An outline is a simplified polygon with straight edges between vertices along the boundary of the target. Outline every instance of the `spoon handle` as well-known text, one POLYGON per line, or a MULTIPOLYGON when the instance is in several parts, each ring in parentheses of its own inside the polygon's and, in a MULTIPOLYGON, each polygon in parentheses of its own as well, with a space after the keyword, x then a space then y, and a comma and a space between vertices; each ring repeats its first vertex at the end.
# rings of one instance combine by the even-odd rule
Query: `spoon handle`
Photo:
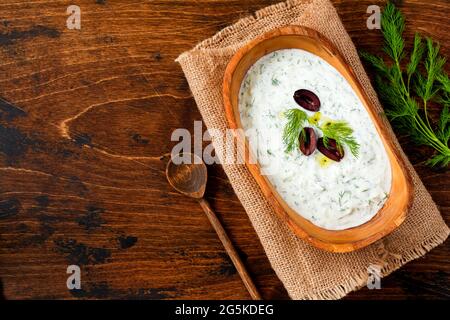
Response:
POLYGON ((262 300, 262 299, 245 267, 232 243, 218 218, 211 208, 207 200, 203 198, 198 200, 201 206, 205 212, 208 218, 219 237, 227 252, 239 274, 244 284, 253 300, 262 300))

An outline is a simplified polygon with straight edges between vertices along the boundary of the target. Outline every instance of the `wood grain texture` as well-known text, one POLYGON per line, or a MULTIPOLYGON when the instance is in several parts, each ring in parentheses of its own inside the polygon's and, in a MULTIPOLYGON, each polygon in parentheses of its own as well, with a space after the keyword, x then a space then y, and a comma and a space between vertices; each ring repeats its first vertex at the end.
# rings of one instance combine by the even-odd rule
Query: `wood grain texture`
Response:
MULTIPOLYGON (((79 31, 66 29, 66 8, 73 2, 41 0, 30 2, 3 0, 0 5, 0 198, 0 272, 2 295, 8 299, 27 298, 50 298, 231 299, 245 299, 249 296, 209 222, 195 200, 189 200, 172 190, 164 177, 167 155, 174 143, 169 140, 173 129, 181 127, 193 131, 193 121, 201 118, 180 67, 173 61, 179 54, 238 19, 276 1, 262 0, 130 1, 80 0, 82 27, 79 31), (82 273, 82 290, 69 292, 66 286, 68 264, 80 264, 82 273)), ((287 298, 286 293, 270 266, 254 231, 220 166, 208 167, 209 180, 206 197, 224 225, 265 299, 287 298)), ((382 291, 364 289, 349 295, 348 299, 450 298, 449 241, 423 257, 411 263, 382 281, 382 291)), ((446 0, 404 0, 401 7, 408 21, 407 35, 410 39, 416 29, 442 43, 442 53, 449 57, 450 3, 446 0)), ((380 33, 366 29, 367 6, 385 1, 367 1, 335 0, 334 4, 358 49, 380 52, 380 33)), ((414 147, 407 139, 401 139, 404 148, 447 221, 450 217, 450 175, 448 171, 434 171, 425 167, 422 161, 430 154, 430 149, 414 147)))
POLYGON ((199 199, 199 203, 203 209, 207 216, 211 224, 215 230, 225 249, 237 272, 240 276, 244 285, 248 291, 250 297, 254 300, 262 300, 261 296, 239 255, 239 252, 235 248, 217 216, 212 209, 208 201, 203 198, 199 199))

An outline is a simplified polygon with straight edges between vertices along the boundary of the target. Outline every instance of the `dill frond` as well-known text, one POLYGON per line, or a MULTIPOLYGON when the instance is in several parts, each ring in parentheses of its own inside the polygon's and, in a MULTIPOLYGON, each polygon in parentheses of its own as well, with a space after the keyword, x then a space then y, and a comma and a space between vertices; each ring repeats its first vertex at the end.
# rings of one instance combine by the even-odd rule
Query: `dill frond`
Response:
POLYGON ((385 42, 384 51, 395 61, 399 61, 403 58, 404 41, 402 36, 405 28, 405 20, 403 16, 400 11, 396 9, 394 4, 389 1, 383 12, 381 19, 381 27, 385 42))
POLYGON ((326 123, 319 128, 322 130, 324 144, 327 145, 330 138, 336 140, 337 145, 341 147, 345 145, 349 148, 352 154, 356 157, 358 157, 360 145, 356 141, 356 140, 353 136, 353 130, 346 121, 335 121, 326 123))
POLYGON ((372 65, 377 72, 375 82, 378 93, 385 106, 385 113, 397 129, 406 134, 418 145, 426 145, 433 148, 437 153, 426 162, 431 166, 441 165, 445 167, 450 164, 450 151, 448 144, 450 137, 449 113, 450 103, 450 80, 444 70, 446 59, 439 55, 440 46, 430 38, 426 38, 425 44, 419 34, 415 34, 413 47, 405 71, 401 67, 401 60, 405 57, 403 33, 405 26, 405 19, 396 6, 389 1, 382 14, 381 27, 384 38, 384 50, 393 61, 389 65, 381 58, 364 52, 360 54, 362 58, 372 65), (438 123, 432 123, 429 117, 427 107, 431 100, 441 103, 442 107, 441 114, 438 123))
POLYGON ((287 120, 287 123, 284 129, 283 134, 283 141, 286 147, 286 152, 291 152, 299 147, 299 137, 303 130, 303 125, 308 119, 307 114, 303 111, 299 109, 294 108, 286 111, 284 114, 287 120))
POLYGON ((386 75, 389 73, 389 69, 382 58, 376 56, 364 51, 361 51, 359 55, 367 61, 370 62, 373 67, 383 74, 386 75))
POLYGON ((446 145, 448 145, 450 138, 450 119, 449 106, 445 105, 441 113, 438 125, 438 136, 442 142, 446 145))
POLYGON ((432 99, 437 92, 439 88, 435 88, 435 81, 439 75, 443 72, 442 69, 444 65, 446 60, 442 57, 439 56, 439 52, 440 48, 439 44, 434 44, 430 38, 427 38, 427 56, 424 62, 425 67, 427 76, 426 76, 425 80, 421 80, 421 84, 424 85, 422 89, 416 92, 423 100, 425 103, 432 99))
POLYGON ((450 94, 450 80, 447 74, 446 74, 442 72, 437 76, 437 80, 440 82, 441 86, 442 89, 445 94, 450 94))
POLYGON ((425 47, 422 42, 422 38, 421 38, 420 34, 416 33, 415 36, 414 41, 413 50, 410 57, 410 61, 407 66, 407 70, 408 82, 407 81, 408 91, 410 86, 411 78, 414 74, 416 71, 419 64, 422 59, 423 55, 425 51, 425 47))

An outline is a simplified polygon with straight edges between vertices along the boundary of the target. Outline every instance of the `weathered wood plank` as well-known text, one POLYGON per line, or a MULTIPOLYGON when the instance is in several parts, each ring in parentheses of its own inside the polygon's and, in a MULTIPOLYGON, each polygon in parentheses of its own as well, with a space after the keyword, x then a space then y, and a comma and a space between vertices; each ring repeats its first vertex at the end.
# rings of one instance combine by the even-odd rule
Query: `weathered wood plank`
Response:
MULTIPOLYGON (((50 298, 243 299, 249 297, 235 270, 198 204, 174 192, 167 184, 164 174, 166 155, 171 150, 170 133, 179 126, 193 130, 193 121, 201 119, 181 70, 173 60, 182 52, 241 17, 276 1, 251 0, 165 1, 77 1, 82 11, 82 30, 68 30, 65 25, 68 1, 34 1, 29 3, 5 0, 0 5, 0 189, 0 277, 5 298, 50 298), (76 294, 66 289, 66 269, 69 264, 81 264, 83 289, 76 294)), ((209 167, 210 179, 206 196, 226 227, 265 298, 287 298, 283 287, 271 268, 254 231, 220 166, 209 167)), ((364 290, 351 294, 349 298, 449 298, 449 245, 445 244, 384 280, 382 291, 364 290)), ((448 27, 450 6, 447 0, 420 1, 404 1, 402 7, 408 20, 407 36, 417 29, 441 42, 445 56, 450 54, 448 27)), ((358 49, 378 51, 381 38, 377 31, 367 31, 365 24, 367 6, 381 1, 342 1, 333 1, 358 49)), ((450 216, 450 173, 433 171, 420 164, 429 150, 413 148, 405 139, 404 146, 447 221, 450 216)))

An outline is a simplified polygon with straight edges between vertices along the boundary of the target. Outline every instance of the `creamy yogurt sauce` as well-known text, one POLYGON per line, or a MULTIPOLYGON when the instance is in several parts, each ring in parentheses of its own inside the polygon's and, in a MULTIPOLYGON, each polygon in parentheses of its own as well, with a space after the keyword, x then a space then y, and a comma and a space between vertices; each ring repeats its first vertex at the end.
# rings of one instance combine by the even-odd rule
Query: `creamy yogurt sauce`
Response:
MULTIPOLYGON (((320 57, 299 49, 285 49, 273 52, 259 59, 248 71, 241 86, 239 96, 239 109, 243 129, 247 132, 251 150, 262 166, 270 166, 267 178, 290 207, 299 214, 316 225, 329 230, 342 230, 360 225, 370 220, 384 204, 389 194, 391 186, 391 167, 382 142, 365 108, 345 78, 333 67, 320 57), (293 93, 299 89, 307 89, 315 93, 321 101, 321 113, 323 117, 347 121, 354 131, 353 135, 360 146, 357 159, 344 145, 345 157, 339 162, 333 162, 327 167, 320 166, 317 158, 323 155, 317 150, 310 156, 305 156, 298 150, 286 154, 282 138, 286 120, 282 113, 291 108, 300 108, 310 116, 314 114, 301 108, 293 99, 293 93)), ((315 132, 320 135, 320 131, 315 132)))

